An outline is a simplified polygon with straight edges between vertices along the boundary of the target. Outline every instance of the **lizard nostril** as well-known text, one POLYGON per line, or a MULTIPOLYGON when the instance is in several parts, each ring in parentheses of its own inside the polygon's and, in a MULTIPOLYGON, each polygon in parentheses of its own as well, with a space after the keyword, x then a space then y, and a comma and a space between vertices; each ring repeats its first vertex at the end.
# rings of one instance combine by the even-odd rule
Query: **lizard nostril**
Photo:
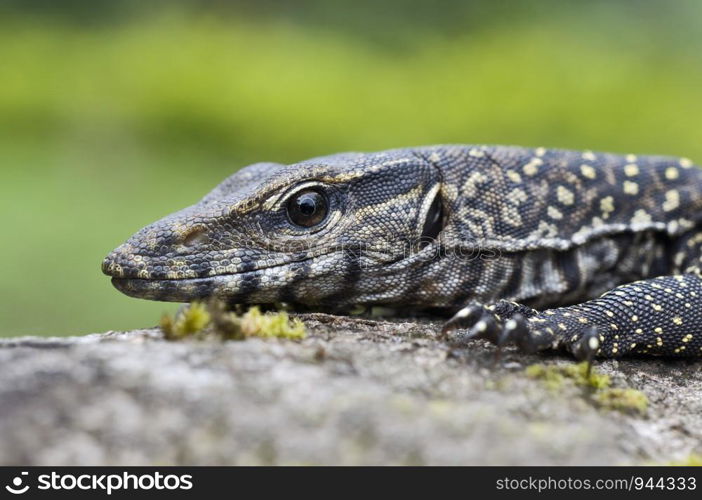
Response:
POLYGON ((201 227, 195 227, 187 232, 182 239, 182 244, 187 247, 192 247, 201 245, 206 244, 209 240, 205 228, 201 227))

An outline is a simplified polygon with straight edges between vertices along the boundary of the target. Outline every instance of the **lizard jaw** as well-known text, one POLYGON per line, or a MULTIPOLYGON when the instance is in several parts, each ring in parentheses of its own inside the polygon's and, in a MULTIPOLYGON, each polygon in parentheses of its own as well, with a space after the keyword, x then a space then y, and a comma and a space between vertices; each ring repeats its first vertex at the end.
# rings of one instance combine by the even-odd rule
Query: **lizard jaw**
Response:
POLYGON ((212 295, 213 286, 212 282, 214 278, 209 278, 174 280, 159 280, 113 277, 111 283, 119 291, 130 297, 156 301, 175 302, 189 302, 206 298, 212 295))
MULTIPOLYGON (((205 277, 164 279, 125 277, 121 276, 112 276, 112 284, 119 291, 131 297, 149 300, 183 303, 206 299, 210 297, 218 297, 232 304, 263 304, 279 302, 300 302, 296 298, 288 296, 286 292, 290 284, 306 277, 314 258, 284 264, 235 273, 217 275, 205 277)), ((309 293, 310 299, 314 301, 313 293, 309 293)), ((319 290, 318 286, 313 290, 319 290)))
POLYGON ((277 295, 268 293, 267 296, 255 293, 262 291, 260 285, 266 270, 258 270, 232 274, 218 275, 210 277, 175 279, 145 279, 112 277, 112 284, 119 291, 131 297, 149 300, 172 302, 190 302, 216 296, 233 303, 252 303, 252 294, 256 294, 257 303, 275 302, 277 295))

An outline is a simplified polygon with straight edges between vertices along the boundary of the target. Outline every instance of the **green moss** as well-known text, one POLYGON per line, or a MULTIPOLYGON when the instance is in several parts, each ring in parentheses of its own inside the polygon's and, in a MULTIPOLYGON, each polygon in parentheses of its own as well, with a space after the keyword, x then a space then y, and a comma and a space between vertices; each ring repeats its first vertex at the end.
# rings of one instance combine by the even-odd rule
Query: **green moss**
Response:
POLYGON ((598 406, 605 409, 618 411, 626 413, 632 413, 642 415, 646 413, 648 405, 648 400, 646 396, 643 392, 629 388, 610 388, 597 392, 593 395, 593 399, 598 406))
POLYGON ((258 307, 251 307, 241 318, 241 331, 244 337, 272 337, 290 339, 301 339, 305 337, 306 333, 304 325, 299 319, 290 320, 287 313, 283 311, 273 314, 263 314, 258 307))
POLYGON ((696 454, 692 454, 678 461, 673 461, 662 465, 679 466, 695 466, 702 467, 702 455, 696 454))
POLYGON ((577 364, 561 365, 553 365, 535 364, 526 368, 525 372, 528 377, 542 381, 547 388, 552 391, 560 390, 569 384, 577 386, 588 390, 586 397, 598 407, 604 409, 642 415, 646 413, 648 402, 647 396, 643 392, 629 388, 619 388, 611 387, 612 383, 610 377, 592 370, 588 377, 586 362, 577 364))
POLYGON ((160 325, 166 339, 177 340, 188 337, 193 338, 202 338, 213 337, 225 340, 243 340, 250 337, 277 338, 296 340, 303 339, 306 335, 305 325, 298 319, 291 320, 286 312, 268 313, 262 313, 259 308, 254 306, 242 314, 229 311, 221 301, 211 301, 207 303, 195 302, 177 314, 175 318, 167 314, 162 317, 160 325))
POLYGON ((611 380, 609 376, 600 374, 593 369, 588 378, 587 369, 587 363, 583 363, 563 365, 554 365, 534 364, 526 368, 526 374, 531 378, 542 380, 550 389, 555 390, 561 389, 568 380, 578 386, 599 389, 608 388, 611 384, 611 380))
POLYGON ((160 325, 166 339, 175 340, 200 333, 211 323, 211 316, 204 304, 200 303, 194 303, 177 313, 175 318, 166 314, 162 316, 160 325))

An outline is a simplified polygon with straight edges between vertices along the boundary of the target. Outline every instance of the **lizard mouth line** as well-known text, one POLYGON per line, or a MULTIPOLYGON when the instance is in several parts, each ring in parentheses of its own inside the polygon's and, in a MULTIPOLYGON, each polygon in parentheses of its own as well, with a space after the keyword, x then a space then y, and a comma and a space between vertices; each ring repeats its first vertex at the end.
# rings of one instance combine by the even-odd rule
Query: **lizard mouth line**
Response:
POLYGON ((128 277, 112 276, 112 282, 132 282, 155 283, 180 283, 197 282, 237 276, 244 276, 264 271, 268 269, 273 269, 283 267, 292 264, 303 263, 311 260, 315 257, 311 257, 306 259, 291 261, 275 265, 260 267, 253 269, 243 271, 218 274, 209 276, 174 278, 146 278, 128 277))
POLYGON ((122 285, 147 286, 153 286, 160 283, 167 284, 195 284, 223 280, 233 277, 245 277, 271 269, 281 268, 287 266, 304 263, 330 254, 334 252, 328 252, 317 255, 312 255, 302 259, 295 259, 275 264, 248 269, 241 271, 218 274, 214 274, 210 276, 203 276, 176 278, 142 278, 126 276, 116 276, 104 273, 112 277, 112 283, 118 288, 118 284, 122 285))
POLYGON ((113 277, 111 281, 113 286, 122 293, 137 298, 175 302, 189 302, 195 300, 201 300, 217 294, 221 290, 226 288, 232 279, 236 279, 241 283, 234 288, 251 292, 246 283, 254 283, 256 279, 255 275, 268 267, 237 273, 223 274, 206 277, 192 278, 161 279, 125 278, 113 277))
POLYGON ((302 258, 292 259, 274 264, 257 266, 252 269, 211 275, 211 276, 180 277, 171 278, 167 277, 149 278, 151 277, 142 278, 134 276, 121 276, 113 274, 109 271, 107 266, 103 264, 103 273, 111 277, 113 282, 117 281, 152 282, 181 282, 205 280, 210 280, 230 276, 242 276, 248 274, 264 271, 268 269, 272 269, 305 262, 333 253, 332 251, 315 255, 309 255, 302 258))
MULTIPOLYGON (((110 273, 109 271, 103 270, 103 273, 111 277, 113 282, 144 282, 155 283, 159 282, 163 283, 176 282, 191 282, 207 280, 214 280, 234 276, 243 276, 263 271, 311 261, 328 256, 337 252, 344 252, 349 250, 344 248, 332 247, 325 251, 308 255, 302 258, 292 259, 274 264, 258 266, 253 269, 216 274, 209 276, 203 276, 175 278, 162 277, 154 278, 142 278, 134 276, 121 276, 110 273)), ((391 261, 384 261, 384 265, 400 259, 405 256, 402 255, 391 261)), ((108 269, 104 265, 103 269, 108 269)))

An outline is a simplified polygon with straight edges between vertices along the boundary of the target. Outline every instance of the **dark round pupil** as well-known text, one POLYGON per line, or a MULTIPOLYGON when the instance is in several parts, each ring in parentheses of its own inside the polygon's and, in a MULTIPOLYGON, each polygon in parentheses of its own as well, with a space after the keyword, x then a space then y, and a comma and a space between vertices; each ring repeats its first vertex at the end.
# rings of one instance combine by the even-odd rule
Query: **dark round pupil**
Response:
POLYGON ((297 200, 298 208, 301 214, 308 216, 312 215, 315 213, 317 205, 316 198, 315 194, 302 194, 297 200))
POLYGON ((288 205, 288 215, 291 221, 295 224, 304 227, 310 227, 321 223, 325 218, 327 214, 327 201, 323 194, 315 190, 310 189, 301 192, 292 197, 288 205))

